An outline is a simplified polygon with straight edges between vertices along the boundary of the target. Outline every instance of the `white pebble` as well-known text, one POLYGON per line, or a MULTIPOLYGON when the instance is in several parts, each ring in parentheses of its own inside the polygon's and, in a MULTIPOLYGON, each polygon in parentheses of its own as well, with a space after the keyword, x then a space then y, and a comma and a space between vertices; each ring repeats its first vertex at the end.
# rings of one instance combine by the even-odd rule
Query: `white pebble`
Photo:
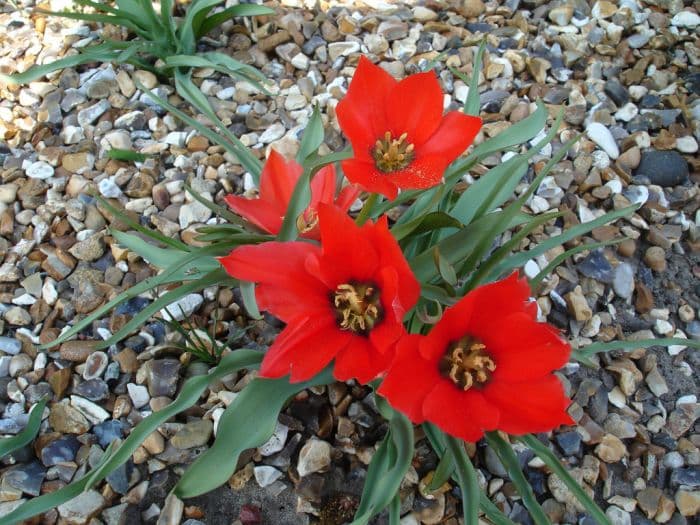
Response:
POLYGON ((586 134, 591 140, 607 153, 610 158, 615 159, 619 158, 619 149, 614 138, 608 128, 602 124, 597 122, 591 122, 586 128, 586 134))
POLYGON ((26 175, 30 178, 37 179, 48 179, 54 175, 54 169, 51 165, 46 162, 42 161, 37 161, 28 166, 25 171, 26 175))
POLYGON ((690 154, 698 152, 698 144, 694 137, 690 135, 688 135, 676 139, 676 149, 681 152, 690 154))
POLYGON ((700 25, 700 15, 697 14, 690 11, 680 11, 672 18, 671 23, 673 26, 680 27, 686 27, 691 28, 700 25))

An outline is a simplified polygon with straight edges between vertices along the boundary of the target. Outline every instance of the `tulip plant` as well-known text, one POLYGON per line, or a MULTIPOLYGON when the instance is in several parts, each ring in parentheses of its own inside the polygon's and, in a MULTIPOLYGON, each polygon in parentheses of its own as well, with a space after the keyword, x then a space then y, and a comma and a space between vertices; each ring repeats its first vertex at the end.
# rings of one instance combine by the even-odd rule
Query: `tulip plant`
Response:
MULTIPOLYGON (((227 209, 190 191, 193 197, 213 209, 221 220, 201 228, 197 248, 148 229, 121 213, 113 200, 101 204, 127 227, 148 236, 152 242, 115 228, 113 238, 161 270, 158 275, 139 283, 63 333, 52 345, 69 339, 122 302, 148 292, 154 300, 97 348, 111 346, 186 295, 212 286, 239 287, 249 317, 258 318, 262 309, 286 324, 266 353, 229 346, 209 374, 188 378, 174 403, 145 417, 122 443, 113 442, 94 469, 66 487, 28 501, 0 521, 12 524, 50 509, 94 485, 129 458, 145 438, 167 420, 196 403, 211 383, 246 368, 259 370, 219 418, 214 444, 191 464, 172 491, 179 498, 195 497, 225 483, 234 473, 241 451, 262 445, 273 434, 278 416, 290 397, 307 388, 350 380, 373 388, 378 411, 388 422, 388 430, 369 463, 364 490, 352 524, 363 525, 386 509, 391 525, 400 523, 399 485, 413 462, 415 439, 426 437, 441 459, 426 490, 435 490, 452 479, 460 488, 465 525, 478 525, 480 519, 499 525, 513 523, 483 490, 465 444, 484 439, 500 459, 536 525, 549 523, 522 471, 511 444, 516 441, 532 449, 550 471, 558 475, 597 523, 610 524, 606 515, 568 473, 549 446, 545 433, 575 422, 566 411, 570 403, 556 371, 572 358, 595 367, 598 352, 663 344, 698 345, 693 340, 659 339, 597 343, 572 351, 562 332, 538 319, 538 305, 532 298, 545 278, 567 257, 619 241, 581 243, 555 258, 537 276, 526 278, 518 272, 526 262, 612 221, 632 215, 637 206, 624 208, 572 227, 519 253, 520 242, 535 230, 562 217, 563 213, 526 214, 528 201, 555 165, 573 150, 577 137, 560 145, 546 162, 529 162, 558 136, 561 114, 551 120, 542 103, 529 117, 467 151, 480 131, 478 80, 482 47, 476 55, 465 108, 443 115, 443 94, 435 74, 429 70, 398 81, 362 56, 346 95, 336 108, 338 123, 352 148, 324 156, 317 154, 325 136, 320 112, 314 109, 305 130, 296 159, 286 159, 272 147, 263 166, 251 155, 245 164, 259 189, 257 197, 226 196, 227 209), (488 156, 512 150, 510 157, 475 179, 468 174, 488 156), (530 150, 520 145, 541 136, 530 150)), ((38 430, 43 409, 42 403, 32 412, 28 428, 11 443, 0 443, 5 454, 28 442, 38 430)), ((226 145, 226 139, 153 94, 161 105, 205 135, 226 145)))

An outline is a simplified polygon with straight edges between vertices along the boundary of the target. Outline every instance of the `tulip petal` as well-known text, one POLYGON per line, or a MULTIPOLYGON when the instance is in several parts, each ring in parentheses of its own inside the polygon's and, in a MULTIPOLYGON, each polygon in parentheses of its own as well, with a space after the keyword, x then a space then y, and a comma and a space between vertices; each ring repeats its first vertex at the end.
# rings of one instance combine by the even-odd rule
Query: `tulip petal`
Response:
POLYGON ((367 191, 381 194, 385 196, 389 199, 395 199, 398 194, 398 188, 392 181, 391 175, 383 173, 376 168, 373 160, 362 160, 357 157, 344 161, 341 163, 344 174, 350 182, 360 185, 367 191))
POLYGON ((279 209, 270 203, 259 198, 251 199, 239 196, 227 195, 224 199, 231 209, 236 213, 264 231, 273 234, 277 234, 282 226, 284 210, 280 213, 279 209))
POLYGON ((428 395, 423 404, 423 414, 426 419, 434 423, 440 428, 451 435, 470 442, 476 442, 482 437, 484 432, 499 428, 499 413, 496 407, 478 391, 474 389, 464 392, 449 380, 442 378, 428 395))
POLYGON ((480 118, 471 116, 455 111, 445 115, 436 131, 419 149, 420 155, 441 157, 449 159, 449 163, 465 151, 472 143, 480 130, 483 122, 480 118))
POLYGON ((407 142, 412 143, 418 148, 429 139, 438 128, 442 119, 443 105, 443 92, 433 71, 411 75, 400 81, 391 91, 387 99, 386 109, 387 117, 392 135, 396 139, 404 133, 408 133, 407 142))
POLYGON ((502 381, 494 381, 488 384, 482 391, 485 398, 492 404, 497 406, 500 413, 499 429, 511 434, 518 435, 548 431, 561 425, 575 424, 566 411, 571 401, 564 395, 563 385, 555 375, 551 374, 541 379, 520 383, 509 383, 502 381))
POLYGON ((275 150, 271 148, 269 156, 264 165, 260 178, 260 198, 269 203, 277 209, 282 217, 285 213, 292 194, 296 183, 303 172, 303 168, 293 160, 287 162, 284 157, 275 150))
POLYGON ((345 96, 336 107, 336 113, 340 127, 353 145, 354 154, 356 158, 370 159, 370 152, 378 138, 383 136, 386 131, 390 131, 386 117, 386 102, 392 90, 398 83, 390 74, 380 67, 373 64, 365 57, 361 56, 356 70, 345 96))
POLYGON ((361 383, 367 383, 375 378, 381 373, 387 369, 391 362, 393 357, 393 352, 387 351, 383 353, 378 351, 372 344, 368 338, 358 335, 351 335, 348 343, 342 351, 337 355, 334 367, 334 377, 340 381, 347 381, 351 379, 356 379, 361 383))

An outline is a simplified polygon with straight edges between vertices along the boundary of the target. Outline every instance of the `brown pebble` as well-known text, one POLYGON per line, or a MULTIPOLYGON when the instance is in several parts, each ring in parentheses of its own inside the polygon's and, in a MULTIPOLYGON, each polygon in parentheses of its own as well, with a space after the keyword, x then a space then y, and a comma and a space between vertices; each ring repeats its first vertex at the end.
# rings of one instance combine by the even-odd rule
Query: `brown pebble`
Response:
POLYGON ((653 270, 658 272, 662 272, 666 270, 667 266, 665 255, 665 250, 658 246, 652 246, 646 250, 644 257, 644 262, 653 270))
POLYGON ((635 308, 637 312, 641 314, 648 313, 653 308, 654 304, 654 298, 652 292, 643 284, 639 282, 636 282, 635 287, 636 294, 635 303, 635 308))
POLYGON ((60 347, 60 358, 75 362, 83 363, 92 352, 96 344, 96 341, 83 341, 78 340, 74 341, 70 341, 63 343, 60 347))
POLYGON ((626 257, 632 257, 636 250, 636 242, 632 239, 626 239, 618 245, 618 252, 621 256, 626 257))

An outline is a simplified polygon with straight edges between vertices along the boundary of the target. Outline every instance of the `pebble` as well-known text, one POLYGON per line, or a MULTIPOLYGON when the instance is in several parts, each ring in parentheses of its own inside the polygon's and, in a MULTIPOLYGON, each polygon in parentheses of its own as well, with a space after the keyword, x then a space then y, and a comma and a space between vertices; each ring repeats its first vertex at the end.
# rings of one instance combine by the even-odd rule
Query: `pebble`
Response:
POLYGON ((54 169, 51 165, 46 162, 42 161, 32 162, 26 169, 25 172, 27 176, 33 179, 37 179, 42 180, 48 179, 54 176, 54 169))
POLYGON ((16 355, 21 351, 22 346, 21 342, 16 339, 10 337, 4 336, 0 336, 0 351, 4 352, 5 354, 16 355))
POLYGON ((317 439, 311 439, 304 444, 300 451, 297 466, 297 472, 301 478, 309 474, 322 471, 328 468, 331 462, 331 447, 329 443, 325 441, 317 439))
POLYGON ((172 437, 171 442, 174 447, 180 449, 188 449, 202 446, 207 444, 213 432, 213 423, 209 420, 201 420, 188 423, 172 437))
POLYGON ((689 173, 687 161, 677 152, 669 151, 647 151, 642 153, 641 161, 635 173, 637 176, 641 175, 647 177, 653 184, 664 187, 671 187, 684 184, 688 179, 689 173))
POLYGON ((148 390, 145 386, 128 383, 127 386, 127 390, 129 395, 135 408, 140 408, 148 404, 150 400, 150 395, 148 394, 148 390))
POLYGON ((80 494, 57 508, 59 515, 68 523, 78 525, 86 524, 105 506, 106 502, 102 495, 93 489, 80 493, 80 494))
POLYGON ((619 149, 614 138, 608 128, 602 124, 597 122, 591 122, 586 128, 586 135, 613 159, 617 159, 619 156, 619 149))
POLYGON ((634 270, 629 263, 623 262, 616 267, 614 272, 612 285, 615 292, 618 296, 624 299, 630 299, 634 290, 634 270))
POLYGON ((254 474, 256 481, 260 487, 264 488, 272 484, 282 476, 282 472, 273 467, 269 466, 259 466, 254 468, 254 474))

